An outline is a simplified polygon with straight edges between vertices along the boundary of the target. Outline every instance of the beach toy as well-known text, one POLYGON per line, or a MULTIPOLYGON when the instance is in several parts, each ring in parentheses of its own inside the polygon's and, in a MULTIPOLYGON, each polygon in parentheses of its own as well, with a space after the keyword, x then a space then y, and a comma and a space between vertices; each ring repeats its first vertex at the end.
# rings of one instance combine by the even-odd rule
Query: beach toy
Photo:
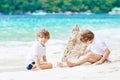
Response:
POLYGON ((27 66, 27 69, 29 70, 33 69, 32 68, 35 64, 35 62, 33 62, 27 66))

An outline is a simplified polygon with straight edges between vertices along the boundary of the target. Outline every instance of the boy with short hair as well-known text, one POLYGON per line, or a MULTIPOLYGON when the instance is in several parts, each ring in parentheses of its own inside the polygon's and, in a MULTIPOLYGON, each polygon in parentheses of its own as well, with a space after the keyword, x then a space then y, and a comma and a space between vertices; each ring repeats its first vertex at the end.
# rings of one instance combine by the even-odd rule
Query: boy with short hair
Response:
POLYGON ((87 49, 85 51, 85 55, 81 56, 76 62, 71 62, 67 60, 65 63, 59 63, 58 66, 61 67, 72 67, 80 65, 87 62, 98 64, 102 64, 108 57, 110 53, 110 51, 106 45, 103 41, 95 37, 93 32, 89 30, 83 30, 82 32, 81 30, 80 36, 80 40, 87 45, 88 45, 87 49))
POLYGON ((45 29, 42 29, 38 31, 36 36, 37 42, 33 45, 30 53, 28 53, 27 62, 27 68, 26 66, 27 70, 37 70, 44 69, 48 69, 52 68, 52 64, 47 62, 46 55, 46 48, 45 43, 49 40, 50 36, 49 32, 45 29))

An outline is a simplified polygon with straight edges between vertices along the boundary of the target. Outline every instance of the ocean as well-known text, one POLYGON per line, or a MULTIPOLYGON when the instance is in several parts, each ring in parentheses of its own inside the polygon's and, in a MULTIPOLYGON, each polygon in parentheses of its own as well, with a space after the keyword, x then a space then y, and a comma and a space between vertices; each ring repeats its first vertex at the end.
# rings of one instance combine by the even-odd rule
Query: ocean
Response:
POLYGON ((79 25, 80 29, 86 29, 97 30, 95 31, 105 29, 120 28, 119 24, 120 22, 120 15, 105 15, 107 14, 101 15, 86 15, 74 14, 70 15, 60 14, 49 14, 47 15, 40 15, 42 16, 34 15, 0 15, 0 41, 33 41, 35 38, 36 31, 42 28, 45 28, 49 30, 52 39, 68 39, 69 36, 74 25, 77 24, 79 25))
POLYGON ((48 48, 47 50, 48 56, 47 56, 50 61, 59 61, 64 52, 64 50, 66 46, 68 40, 71 35, 72 30, 76 23, 79 26, 80 30, 85 29, 89 29, 93 31, 94 33, 98 35, 102 38, 108 43, 111 43, 111 39, 113 41, 118 41, 119 43, 120 37, 119 38, 120 30, 120 15, 99 14, 88 14, 90 15, 84 14, 72 14, 68 15, 64 14, 47 14, 45 15, 0 15, 0 58, 0 72, 17 71, 21 71, 25 70, 25 64, 24 66, 26 55, 28 52, 29 54, 29 49, 35 41, 36 32, 40 29, 42 28, 46 28, 50 33, 51 38, 50 39, 47 44, 48 48))

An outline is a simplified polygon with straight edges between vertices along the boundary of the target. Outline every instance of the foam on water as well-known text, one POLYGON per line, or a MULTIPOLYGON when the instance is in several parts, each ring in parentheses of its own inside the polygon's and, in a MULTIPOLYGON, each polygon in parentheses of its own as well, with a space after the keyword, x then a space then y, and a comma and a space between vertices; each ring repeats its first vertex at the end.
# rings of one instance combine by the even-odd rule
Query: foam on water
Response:
POLYGON ((93 30, 100 30, 114 28, 118 28, 120 27, 119 22, 120 24, 120 17, 119 15, 115 16, 117 15, 82 15, 78 14, 74 15, 68 15, 70 16, 65 15, 61 14, 63 15, 55 15, 37 16, 30 16, 26 15, 20 16, 21 15, 16 15, 0 16, 0 33, 1 31, 0 37, 0 41, 14 41, 12 40, 21 41, 33 41, 35 37, 35 33, 41 28, 47 28, 51 34, 51 38, 58 39, 64 39, 62 38, 68 39, 68 36, 70 36, 71 31, 74 25, 77 24, 80 26, 80 29, 85 29, 87 28, 93 30))

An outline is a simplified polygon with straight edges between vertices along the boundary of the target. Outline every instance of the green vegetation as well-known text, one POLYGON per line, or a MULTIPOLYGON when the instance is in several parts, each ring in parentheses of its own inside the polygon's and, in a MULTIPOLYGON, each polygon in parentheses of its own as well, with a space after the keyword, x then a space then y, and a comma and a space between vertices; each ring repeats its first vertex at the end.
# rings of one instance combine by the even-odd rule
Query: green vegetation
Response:
POLYGON ((112 10, 112 8, 116 7, 120 7, 120 0, 0 0, 0 13, 5 14, 23 14, 28 12, 32 13, 30 12, 35 12, 37 10, 41 10, 48 13, 56 12, 57 13, 70 11, 73 12, 82 12, 91 11, 93 13, 107 13, 112 10))

